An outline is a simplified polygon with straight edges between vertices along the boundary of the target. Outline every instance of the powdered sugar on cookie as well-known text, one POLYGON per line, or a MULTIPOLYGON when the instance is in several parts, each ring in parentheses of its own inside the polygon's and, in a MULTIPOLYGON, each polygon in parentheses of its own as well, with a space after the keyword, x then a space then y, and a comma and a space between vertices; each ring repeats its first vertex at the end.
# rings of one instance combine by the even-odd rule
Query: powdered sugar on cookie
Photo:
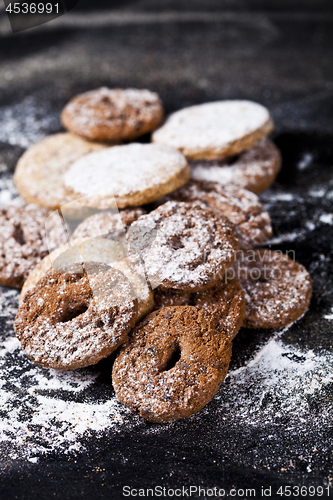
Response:
POLYGON ((267 109, 259 104, 249 101, 233 100, 235 101, 218 101, 185 108, 172 114, 161 128, 153 133, 153 142, 170 145, 181 151, 188 159, 206 159, 223 158, 240 152, 250 147, 271 132, 273 128, 273 123, 267 109))
POLYGON ((128 237, 130 252, 134 254, 138 253, 142 256, 148 276, 153 287, 158 286, 162 289, 176 288, 185 291, 198 291, 212 286, 223 274, 225 270, 233 264, 238 246, 238 242, 235 236, 233 226, 228 220, 220 216, 203 204, 169 201, 149 214, 141 217, 132 224, 128 237), (144 240, 140 228, 147 228, 151 227, 153 236, 144 240))
POLYGON ((92 195, 89 203, 99 208, 108 208, 111 202, 115 199, 120 209, 131 205, 136 206, 153 201, 181 186, 188 180, 190 173, 186 160, 181 153, 167 146, 162 145, 133 143, 125 146, 118 146, 87 155, 74 163, 64 177, 67 188, 80 196, 92 195))
POLYGON ((260 193, 269 187, 274 181, 281 167, 281 156, 279 151, 275 145, 268 139, 263 139, 256 144, 251 148, 243 152, 238 156, 223 160, 202 161, 190 162, 192 179, 219 182, 222 186, 232 185, 247 189, 255 193, 260 193))

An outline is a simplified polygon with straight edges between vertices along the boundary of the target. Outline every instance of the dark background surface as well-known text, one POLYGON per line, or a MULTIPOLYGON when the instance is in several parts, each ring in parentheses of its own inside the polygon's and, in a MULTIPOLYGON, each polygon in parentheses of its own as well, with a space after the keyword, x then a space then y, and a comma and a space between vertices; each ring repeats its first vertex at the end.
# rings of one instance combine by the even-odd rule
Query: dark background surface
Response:
MULTIPOLYGON (((276 130, 273 136, 283 153, 283 169, 273 193, 283 190, 301 197, 302 201, 278 201, 269 204, 276 236, 305 227, 307 220, 317 221, 320 213, 332 211, 331 197, 310 198, 307 194, 310 189, 332 186, 333 135, 333 14, 331 0, 265 2, 261 1, 176 0, 108 1, 82 1, 71 13, 41 27, 13 35, 2 10, 0 14, 0 110, 9 106, 17 120, 19 133, 29 135, 29 127, 21 120, 19 104, 31 100, 41 136, 60 130, 59 113, 64 104, 76 93, 102 85, 146 87, 159 93, 168 112, 192 104, 226 98, 245 98, 255 100, 269 107, 276 123, 276 130), (297 166, 307 153, 311 155, 311 166, 302 172, 297 166), (45 114, 51 118, 43 122, 45 114)), ((1 455, 0 498, 123 498, 121 492, 125 484, 135 487, 196 485, 246 488, 266 486, 297 485, 329 485, 332 472, 332 422, 327 421, 318 427, 322 410, 328 406, 333 392, 331 383, 309 405, 305 432, 289 431, 288 414, 274 420, 279 401, 270 407, 274 423, 248 427, 239 420, 220 421, 219 401, 215 400, 197 417, 166 426, 157 434, 144 432, 152 425, 144 422, 137 428, 103 435, 87 441, 88 451, 71 458, 57 453, 43 457, 35 464, 1 455), (278 455, 295 465, 282 471, 275 460, 278 455), (311 472, 304 458, 316 446, 318 450, 311 463, 311 472)), ((314 296, 309 313, 281 337, 287 343, 307 349, 331 349, 332 326, 321 318, 333 306, 332 293, 333 274, 332 259, 333 227, 319 223, 315 229, 292 242, 276 244, 273 248, 294 249, 298 260, 312 270, 314 296), (318 255, 326 256, 325 262, 320 261, 318 255)), ((272 333, 243 331, 236 337, 231 368, 236 369, 249 361, 272 333)), ((25 145, 13 140, 0 122, 0 159, 12 170, 25 145)), ((265 194, 262 201, 270 202, 265 194)))

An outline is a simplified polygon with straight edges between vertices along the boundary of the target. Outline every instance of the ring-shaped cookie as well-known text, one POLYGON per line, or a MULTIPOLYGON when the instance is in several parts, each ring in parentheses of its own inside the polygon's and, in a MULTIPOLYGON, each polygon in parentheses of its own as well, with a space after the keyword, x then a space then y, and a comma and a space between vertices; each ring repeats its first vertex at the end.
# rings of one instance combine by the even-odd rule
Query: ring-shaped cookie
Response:
POLYGON ((78 264, 58 271, 51 271, 37 283, 35 287, 28 291, 18 310, 15 321, 15 333, 28 357, 41 366, 58 369, 75 369, 95 364, 109 355, 123 343, 138 317, 138 304, 130 282, 121 272, 102 263, 91 263, 87 262, 82 265, 78 264))
POLYGON ((283 253, 265 249, 260 249, 241 254, 233 268, 228 271, 229 275, 238 279, 245 295, 246 305, 246 314, 244 322, 244 326, 248 328, 276 328, 286 326, 301 317, 306 311, 309 305, 312 293, 312 287, 310 275, 304 267, 283 253))
POLYGON ((127 341, 120 349, 113 367, 112 380, 118 399, 135 413, 152 422, 166 422, 186 417, 198 411, 207 404, 218 390, 227 373, 231 355, 232 344, 227 336, 217 330, 218 320, 213 316, 202 309, 192 306, 165 307, 148 315, 131 333, 127 341))

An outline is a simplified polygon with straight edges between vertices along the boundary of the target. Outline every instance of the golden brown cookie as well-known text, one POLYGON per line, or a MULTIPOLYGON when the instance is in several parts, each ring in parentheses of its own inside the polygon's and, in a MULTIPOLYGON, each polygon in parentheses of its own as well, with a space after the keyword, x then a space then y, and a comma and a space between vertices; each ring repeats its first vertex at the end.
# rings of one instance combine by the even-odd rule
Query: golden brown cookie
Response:
POLYGON ((63 176, 72 163, 86 154, 106 148, 103 144, 87 141, 79 137, 69 133, 60 133, 48 137, 36 144, 30 147, 22 156, 17 165, 14 178, 18 191, 24 200, 30 203, 35 203, 50 210, 54 210, 73 200, 73 197, 66 191, 63 181, 63 176))
POLYGON ((179 150, 190 160, 208 160, 226 157, 237 154, 253 146, 256 142, 265 137, 272 131, 274 126, 268 110, 260 104, 244 100, 228 100, 208 103, 185 108, 170 115, 163 126, 152 135, 153 142, 171 146, 179 150))
POLYGON ((29 274, 39 261, 47 255, 49 248, 49 244, 55 246, 62 243, 62 233, 56 230, 49 235, 53 237, 53 241, 47 241, 45 227, 45 222, 49 214, 48 211, 33 204, 29 204, 24 206, 11 206, 0 209, 0 284, 7 286, 17 287, 21 287, 29 274))
POLYGON ((281 168, 281 156, 280 152, 273 142, 267 138, 258 142, 252 147, 236 156, 221 160, 191 162, 191 177, 197 180, 212 181, 220 183, 224 187, 231 185, 247 189, 252 192, 257 194, 269 188, 274 182, 281 168))
POLYGON ((269 214, 264 208, 255 194, 247 190, 230 185, 224 187, 220 184, 215 182, 200 181, 190 180, 189 182, 160 201, 162 203, 169 199, 174 200, 189 202, 197 200, 216 210, 229 220, 235 225, 235 231, 238 237, 240 249, 245 250, 260 246, 268 239, 272 236, 272 231, 271 220, 269 214))
POLYGON ((18 310, 15 322, 15 333, 28 357, 41 366, 58 369, 75 369, 95 364, 109 355, 123 343, 137 319, 138 311, 137 299, 133 296, 131 284, 122 273, 102 263, 85 263, 83 266, 79 264, 57 271, 51 271, 43 278, 26 295, 18 310))
POLYGON ((244 322, 244 326, 248 328, 276 328, 285 326, 300 318, 306 311, 310 302, 312 291, 311 279, 306 269, 300 264, 291 259, 287 255, 267 249, 260 249, 241 253, 234 267, 234 272, 230 269, 228 275, 237 277, 244 292, 246 301, 246 314, 244 322))
POLYGON ((89 206, 101 209, 115 208, 115 201, 118 208, 123 208, 143 205, 152 202, 176 189, 186 183, 190 175, 190 170, 186 160, 182 154, 170 147, 161 145, 132 143, 128 145, 117 146, 87 155, 74 163, 64 176, 66 188, 77 197, 89 196, 89 206))
POLYGON ((91 140, 106 141, 127 141, 132 140, 155 129, 161 123, 164 114, 162 104, 157 94, 148 90, 128 89, 111 89, 104 87, 86 92, 75 97, 67 104, 62 113, 61 118, 62 124, 70 131, 91 140))
POLYGON ((171 290, 166 291, 156 290, 154 294, 154 310, 158 310, 164 307, 189 305, 203 309, 218 318, 219 322, 219 328, 221 328, 232 341, 244 322, 246 305, 243 291, 236 279, 226 282, 221 282, 212 288, 199 292, 192 293, 186 292, 178 292, 171 290))
POLYGON ((148 315, 131 333, 127 341, 120 349, 113 367, 112 378, 114 388, 118 399, 135 413, 152 422, 162 423, 187 417, 203 408, 212 398, 218 390, 227 373, 231 355, 232 343, 224 333, 218 330, 218 320, 204 310, 193 306, 165 307, 148 315))
POLYGON ((153 289, 157 286, 161 289, 174 289, 184 291, 200 291, 211 287, 223 277, 226 271, 235 261, 238 242, 234 232, 234 226, 225 218, 201 203, 188 203, 169 201, 148 214, 142 216, 132 224, 127 236, 130 253, 142 257, 149 280, 153 289))

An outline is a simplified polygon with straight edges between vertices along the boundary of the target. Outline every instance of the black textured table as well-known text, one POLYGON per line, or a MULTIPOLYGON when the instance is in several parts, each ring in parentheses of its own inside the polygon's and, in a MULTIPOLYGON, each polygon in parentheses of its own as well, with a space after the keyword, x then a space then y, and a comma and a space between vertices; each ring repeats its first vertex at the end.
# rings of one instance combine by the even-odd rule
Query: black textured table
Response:
POLYGON ((12 36, 6 19, 0 11, 0 204, 6 204, 17 196, 11 177, 16 161, 27 146, 60 129, 59 112, 73 94, 102 85, 146 87, 159 93, 168 112, 192 104, 226 98, 249 98, 268 106, 277 125, 273 137, 283 153, 283 168, 277 183, 260 197, 272 216, 274 235, 269 244, 272 249, 294 250, 296 259, 307 267, 313 280, 313 298, 308 313, 286 331, 241 330, 235 339, 230 373, 215 398, 201 412, 185 420, 165 425, 153 425, 129 413, 115 398, 110 375, 112 359, 104 360, 98 366, 66 375, 36 367, 23 354, 13 336, 13 322, 19 292, 1 287, 0 296, 0 404, 0 499, 91 498, 121 499, 132 489, 132 497, 156 486, 155 496, 169 497, 175 489, 194 498, 209 498, 215 486, 220 497, 245 498, 254 488, 257 498, 263 498, 262 486, 271 498, 285 498, 277 492, 288 493, 284 486, 291 486, 292 497, 319 498, 321 491, 309 488, 323 487, 323 499, 333 492, 327 488, 332 484, 333 312, 333 14, 329 1, 272 3, 267 11, 266 2, 224 1, 187 2, 142 0, 138 2, 82 2, 71 13, 38 28, 12 36))

